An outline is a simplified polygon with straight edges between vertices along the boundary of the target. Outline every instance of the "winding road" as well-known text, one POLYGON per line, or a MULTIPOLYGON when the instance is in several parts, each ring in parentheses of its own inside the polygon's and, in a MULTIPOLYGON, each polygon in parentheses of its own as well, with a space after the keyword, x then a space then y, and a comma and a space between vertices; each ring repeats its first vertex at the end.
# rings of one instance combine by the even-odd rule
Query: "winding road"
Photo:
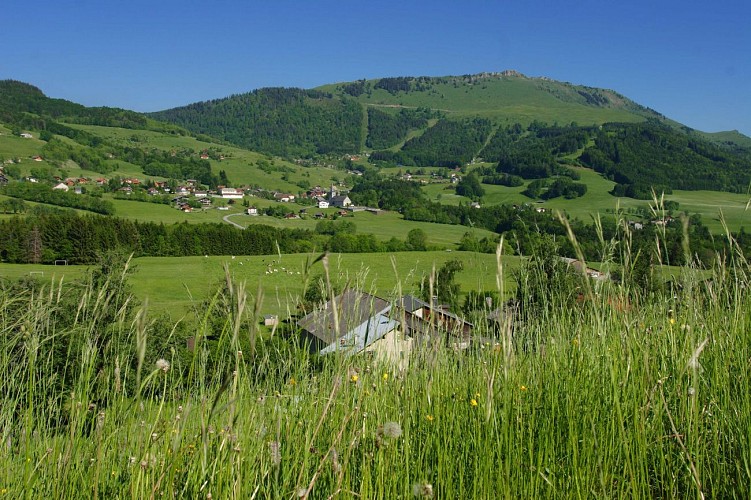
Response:
POLYGON ((246 214, 240 213, 236 213, 232 214, 224 215, 223 220, 226 222, 241 229, 245 229, 245 227, 230 220, 230 217, 236 216, 241 215, 239 216, 243 216, 246 214))

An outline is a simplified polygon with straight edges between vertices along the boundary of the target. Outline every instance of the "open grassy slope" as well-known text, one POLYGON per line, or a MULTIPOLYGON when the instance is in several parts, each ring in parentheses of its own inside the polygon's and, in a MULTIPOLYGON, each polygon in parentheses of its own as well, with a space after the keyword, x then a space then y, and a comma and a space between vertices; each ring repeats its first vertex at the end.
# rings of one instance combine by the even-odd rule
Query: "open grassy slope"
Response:
MULTIPOLYGON (((132 260, 135 271, 129 281, 137 298, 142 301, 148 300, 151 309, 161 313, 169 313, 176 319, 207 298, 210 291, 216 288, 225 275, 224 266, 228 267, 235 280, 246 282, 248 292, 255 295, 260 287, 263 291, 262 314, 274 314, 287 315, 289 308, 292 312, 303 292, 303 273, 307 260, 318 256, 296 255, 197 257, 174 258, 170 257, 139 258, 132 260)), ((399 281, 404 289, 400 293, 415 292, 420 278, 450 259, 459 259, 465 267, 456 277, 464 293, 470 290, 495 290, 496 255, 461 252, 434 251, 430 252, 412 252, 364 254, 332 254, 329 261, 333 280, 343 284, 348 281, 382 296, 392 298, 399 294, 395 284, 399 281)), ((88 266, 55 266, 0 264, 0 278, 14 279, 30 275, 46 282, 52 279, 68 281, 81 278, 88 266)), ((502 259, 507 271, 507 290, 512 286, 511 271, 519 265, 519 257, 507 256, 502 259)), ((318 263, 311 268, 310 274, 314 276, 323 274, 322 264, 318 263)))
POLYGON ((301 189, 296 183, 305 180, 312 186, 318 185, 327 186, 331 184, 333 176, 343 177, 342 173, 326 167, 306 168, 281 159, 229 145, 199 140, 193 137, 168 134, 144 130, 135 131, 121 128, 70 124, 74 128, 79 128, 116 142, 133 144, 131 138, 137 138, 136 144, 165 150, 180 149, 190 149, 199 154, 202 150, 212 149, 226 157, 222 160, 210 160, 213 171, 224 170, 233 185, 259 186, 269 190, 290 191, 296 193, 301 189), (258 161, 273 162, 274 171, 267 172, 258 168, 258 161), (281 179, 285 173, 289 180, 281 179))
MULTIPOLYGON (((584 87, 542 78, 532 78, 510 73, 503 75, 497 73, 462 77, 452 76, 427 79, 427 84, 413 84, 411 90, 391 93, 384 89, 375 87, 379 80, 370 80, 365 83, 371 90, 356 97, 358 101, 367 106, 390 107, 425 107, 458 116, 478 116, 497 119, 502 122, 527 124, 534 120, 552 123, 569 123, 573 121, 582 124, 602 123, 612 121, 642 121, 647 116, 657 115, 612 91, 584 87), (607 104, 595 105, 585 99, 579 91, 605 96, 608 100, 607 104)), ((317 89, 345 95, 342 84, 329 84, 317 89)))

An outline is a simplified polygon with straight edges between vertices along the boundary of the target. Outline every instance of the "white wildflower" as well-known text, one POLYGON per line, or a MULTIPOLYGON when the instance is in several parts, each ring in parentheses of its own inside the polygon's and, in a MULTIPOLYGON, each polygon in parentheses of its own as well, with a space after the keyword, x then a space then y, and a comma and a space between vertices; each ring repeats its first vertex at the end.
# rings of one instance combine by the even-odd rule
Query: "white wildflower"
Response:
POLYGON ((156 365, 157 369, 162 371, 166 373, 169 370, 170 366, 170 362, 163 358, 156 361, 156 365))

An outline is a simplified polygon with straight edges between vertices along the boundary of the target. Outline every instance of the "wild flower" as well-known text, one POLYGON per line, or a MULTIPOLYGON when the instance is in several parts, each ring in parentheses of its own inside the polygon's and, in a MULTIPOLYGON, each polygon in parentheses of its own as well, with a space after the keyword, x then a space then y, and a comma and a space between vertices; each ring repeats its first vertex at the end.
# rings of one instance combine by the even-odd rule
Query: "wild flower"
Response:
POLYGON ((389 377, 388 373, 384 373, 382 376, 383 381, 387 381, 389 377))
POLYGON ((527 386, 523 385, 521 385, 520 388, 521 391, 526 391, 528 390, 527 386))
POLYGON ((169 370, 170 366, 170 362, 165 359, 162 358, 156 361, 156 368, 166 373, 169 370))
POLYGON ((352 374, 350 378, 350 382, 353 383, 357 383, 359 379, 359 376, 356 374, 352 374))
POLYGON ((476 399, 474 398, 472 398, 469 403, 471 407, 477 407, 478 405, 478 403, 476 399))
POLYGON ((402 433, 402 429, 399 423, 392 421, 384 423, 382 427, 384 437, 394 439, 401 437, 402 433))
POLYGON ((294 377, 291 377, 288 382, 288 385, 293 386, 295 386, 296 385, 296 381, 294 377))
POLYGON ((413 484, 412 491, 414 496, 420 498, 433 498, 433 486, 429 483, 425 482, 423 483, 417 483, 413 484))
POLYGON ((424 418, 430 422, 434 421, 434 417, 430 414, 429 414, 424 418))

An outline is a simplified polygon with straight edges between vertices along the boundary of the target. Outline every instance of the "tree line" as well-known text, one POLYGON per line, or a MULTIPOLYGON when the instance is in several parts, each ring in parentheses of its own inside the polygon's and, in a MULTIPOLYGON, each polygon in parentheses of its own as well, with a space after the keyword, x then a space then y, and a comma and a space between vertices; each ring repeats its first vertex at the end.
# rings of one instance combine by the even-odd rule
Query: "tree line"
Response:
POLYGON ((136 256, 170 256, 175 257, 209 255, 266 255, 279 253, 301 253, 326 250, 346 253, 393 251, 426 250, 426 235, 420 230, 413 230, 405 240, 394 238, 385 242, 378 240, 371 234, 357 234, 354 223, 347 221, 323 221, 315 231, 296 229, 281 229, 255 223, 242 230, 227 224, 215 223, 190 224, 186 222, 169 225, 135 221, 121 218, 90 215, 79 215, 69 210, 35 207, 24 216, 0 220, 0 261, 14 263, 52 263, 58 260, 65 260, 70 264, 94 264, 100 256, 113 251, 132 253, 136 256))

